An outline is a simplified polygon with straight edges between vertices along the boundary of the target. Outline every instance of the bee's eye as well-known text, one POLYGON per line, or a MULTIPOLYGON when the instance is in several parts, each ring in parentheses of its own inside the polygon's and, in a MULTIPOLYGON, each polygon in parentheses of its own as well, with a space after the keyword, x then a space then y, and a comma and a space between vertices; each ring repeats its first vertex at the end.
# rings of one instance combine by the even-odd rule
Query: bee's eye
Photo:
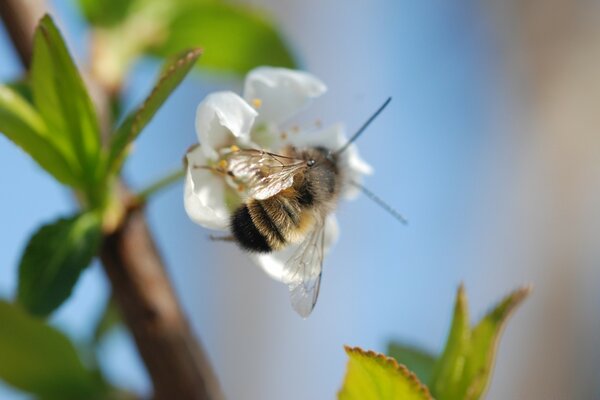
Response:
POLYGON ((315 164, 315 160, 313 159, 311 159, 307 161, 307 165, 310 167, 311 167, 315 164))

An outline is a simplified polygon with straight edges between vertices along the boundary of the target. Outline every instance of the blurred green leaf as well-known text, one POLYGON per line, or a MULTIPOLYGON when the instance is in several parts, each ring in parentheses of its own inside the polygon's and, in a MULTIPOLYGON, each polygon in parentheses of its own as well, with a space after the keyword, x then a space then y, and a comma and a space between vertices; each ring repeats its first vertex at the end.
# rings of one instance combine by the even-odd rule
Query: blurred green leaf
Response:
POLYGON ((43 316, 48 315, 65 301, 69 296, 83 269, 87 267, 96 253, 100 242, 101 234, 101 224, 99 216, 92 212, 82 214, 66 219, 61 219, 51 224, 41 227, 31 238, 23 254, 19 267, 18 302, 33 314, 43 316))
POLYGON ((16 305, 0 301, 0 360, 0 379, 17 388, 36 395, 44 399, 85 399, 96 398, 102 395, 106 389, 100 378, 93 372, 87 370, 81 362, 72 343, 60 332, 34 317, 30 316, 16 305))
POLYGON ((420 382, 416 376, 403 366, 398 364, 394 359, 371 351, 365 351, 359 348, 346 347, 345 350, 349 357, 347 370, 343 385, 338 394, 338 399, 343 400, 410 400, 431 399, 428 389, 420 382))
POLYGON ((506 297, 481 320, 472 330, 469 326, 466 296, 462 285, 458 291, 453 322, 444 352, 441 357, 437 360, 430 383, 430 388, 435 398, 442 400, 465 399, 473 400, 481 398, 490 381, 499 336, 506 321, 513 311, 527 296, 531 292, 529 287, 518 289, 506 297))
POLYGON ((295 67, 294 59, 278 31, 268 19, 256 12, 238 5, 230 5, 222 3, 214 4, 197 4, 180 8, 171 21, 166 30, 166 37, 164 41, 152 49, 153 53, 162 56, 167 56, 192 47, 202 47, 204 55, 200 67, 214 70, 234 72, 242 74, 259 65, 267 65, 287 67, 295 67))
POLYGON ((156 113, 189 72, 200 55, 201 51, 197 49, 187 51, 167 66, 150 94, 139 108, 128 115, 116 132, 112 139, 110 152, 109 165, 112 170, 118 170, 126 153, 128 145, 132 142, 152 119, 156 113))
POLYGON ((93 74, 104 86, 115 92, 119 92, 127 73, 137 58, 148 54, 167 58, 189 48, 204 48, 207 59, 198 67, 220 72, 244 73, 259 65, 291 67, 295 65, 294 58, 271 19, 252 9, 238 4, 229 4, 216 0, 127 0, 122 2, 115 0, 101 2, 94 0, 79 0, 80 9, 95 28, 92 37, 93 74))
POLYGON ((96 26, 113 26, 123 21, 131 13, 132 5, 136 3, 136 0, 78 0, 78 3, 87 21, 96 26))
POLYGON ((33 95, 30 83, 25 79, 20 79, 5 83, 6 86, 21 96, 21 98, 31 105, 33 105, 33 95))
POLYGON ((112 297, 106 302, 103 312, 98 321, 94 330, 94 335, 93 340, 96 344, 100 342, 104 337, 107 334, 121 323, 121 316, 119 311, 112 297))
POLYGON ((51 138, 64 153, 72 155, 77 162, 82 174, 82 180, 90 187, 94 187, 100 167, 100 137, 98 120, 93 106, 84 84, 59 32, 50 17, 47 15, 42 18, 35 32, 32 64, 31 71, 31 82, 35 106, 46 123, 51 138))
POLYGON ((469 352, 467 353, 462 383, 466 390, 466 399, 478 399, 483 395, 489 383, 499 339, 502 330, 508 318, 519 304, 529 295, 531 288, 525 287, 515 291, 506 297, 483 318, 475 327, 471 333, 470 345, 469 352))
POLYGON ((429 382, 435 362, 435 357, 431 354, 420 349, 394 342, 388 345, 387 355, 394 358, 397 362, 406 366, 410 370, 415 373, 422 382, 429 382))
POLYGON ((0 132, 30 155, 40 166, 62 183, 72 186, 79 186, 78 179, 66 157, 51 139, 45 123, 42 118, 32 106, 16 92, 5 86, 0 85, 0 132))
POLYGON ((456 399, 456 381, 460 378, 462 371, 464 355, 467 350, 470 337, 470 331, 467 298, 465 294, 464 287, 461 285, 458 290, 456 301, 454 309, 454 314, 447 341, 446 346, 443 353, 436 363, 432 375, 429 385, 434 396, 439 399, 456 399))

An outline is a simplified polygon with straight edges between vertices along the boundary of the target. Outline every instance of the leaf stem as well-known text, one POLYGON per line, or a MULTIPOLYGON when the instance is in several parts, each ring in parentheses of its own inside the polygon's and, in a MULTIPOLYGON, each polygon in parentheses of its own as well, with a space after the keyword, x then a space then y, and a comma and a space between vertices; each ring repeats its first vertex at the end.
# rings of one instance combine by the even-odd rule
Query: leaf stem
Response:
POLYGON ((136 195, 137 202, 141 203, 145 203, 152 196, 161 190, 177 182, 185 176, 185 169, 177 169, 159 179, 142 190, 136 195))

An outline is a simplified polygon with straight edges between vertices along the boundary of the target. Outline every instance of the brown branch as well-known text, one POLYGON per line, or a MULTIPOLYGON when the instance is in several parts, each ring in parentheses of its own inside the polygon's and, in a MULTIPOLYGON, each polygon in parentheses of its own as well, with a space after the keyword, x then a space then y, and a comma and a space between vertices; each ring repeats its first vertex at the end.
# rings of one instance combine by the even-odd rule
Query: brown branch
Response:
MULTIPOLYGON (((126 187, 121 197, 126 214, 120 226, 113 232, 105 236, 101 252, 101 259, 112 286, 114 294, 125 320, 135 339, 137 347, 152 379, 155 399, 201 399, 218 400, 223 398, 217 379, 201 346, 194 336, 177 300, 140 208, 127 208, 128 200, 126 187)), ((33 33, 38 20, 45 9, 43 0, 0 0, 0 15, 25 68, 29 67, 31 61, 33 33)), ((106 90, 98 90, 97 83, 91 92, 100 115, 104 120, 102 126, 110 126, 109 113, 105 108, 108 104, 106 90)), ((87 84, 94 85, 94 81, 87 84)))
POLYGON ((6 29, 9 34, 23 66, 28 69, 31 63, 33 34, 38 21, 46 8, 44 0, 0 0, 0 13, 6 29))
POLYGON ((213 399, 222 397, 216 379, 202 350, 194 338, 177 302, 170 284, 165 275, 161 260, 140 209, 128 212, 125 222, 120 229, 105 238, 101 257, 107 273, 112 284, 116 299, 123 313, 154 383, 155 397, 162 399, 213 399))

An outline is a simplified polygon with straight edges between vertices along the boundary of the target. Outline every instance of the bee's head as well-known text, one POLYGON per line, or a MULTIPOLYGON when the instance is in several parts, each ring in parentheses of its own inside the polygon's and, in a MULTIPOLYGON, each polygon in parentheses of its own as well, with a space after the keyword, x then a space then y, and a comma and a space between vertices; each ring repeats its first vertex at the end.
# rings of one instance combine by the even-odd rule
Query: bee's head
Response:
POLYGON ((338 156, 330 149, 320 146, 316 147, 312 147, 307 149, 303 152, 303 158, 307 161, 307 165, 310 167, 317 165, 324 165, 322 164, 333 166, 337 165, 338 156))

